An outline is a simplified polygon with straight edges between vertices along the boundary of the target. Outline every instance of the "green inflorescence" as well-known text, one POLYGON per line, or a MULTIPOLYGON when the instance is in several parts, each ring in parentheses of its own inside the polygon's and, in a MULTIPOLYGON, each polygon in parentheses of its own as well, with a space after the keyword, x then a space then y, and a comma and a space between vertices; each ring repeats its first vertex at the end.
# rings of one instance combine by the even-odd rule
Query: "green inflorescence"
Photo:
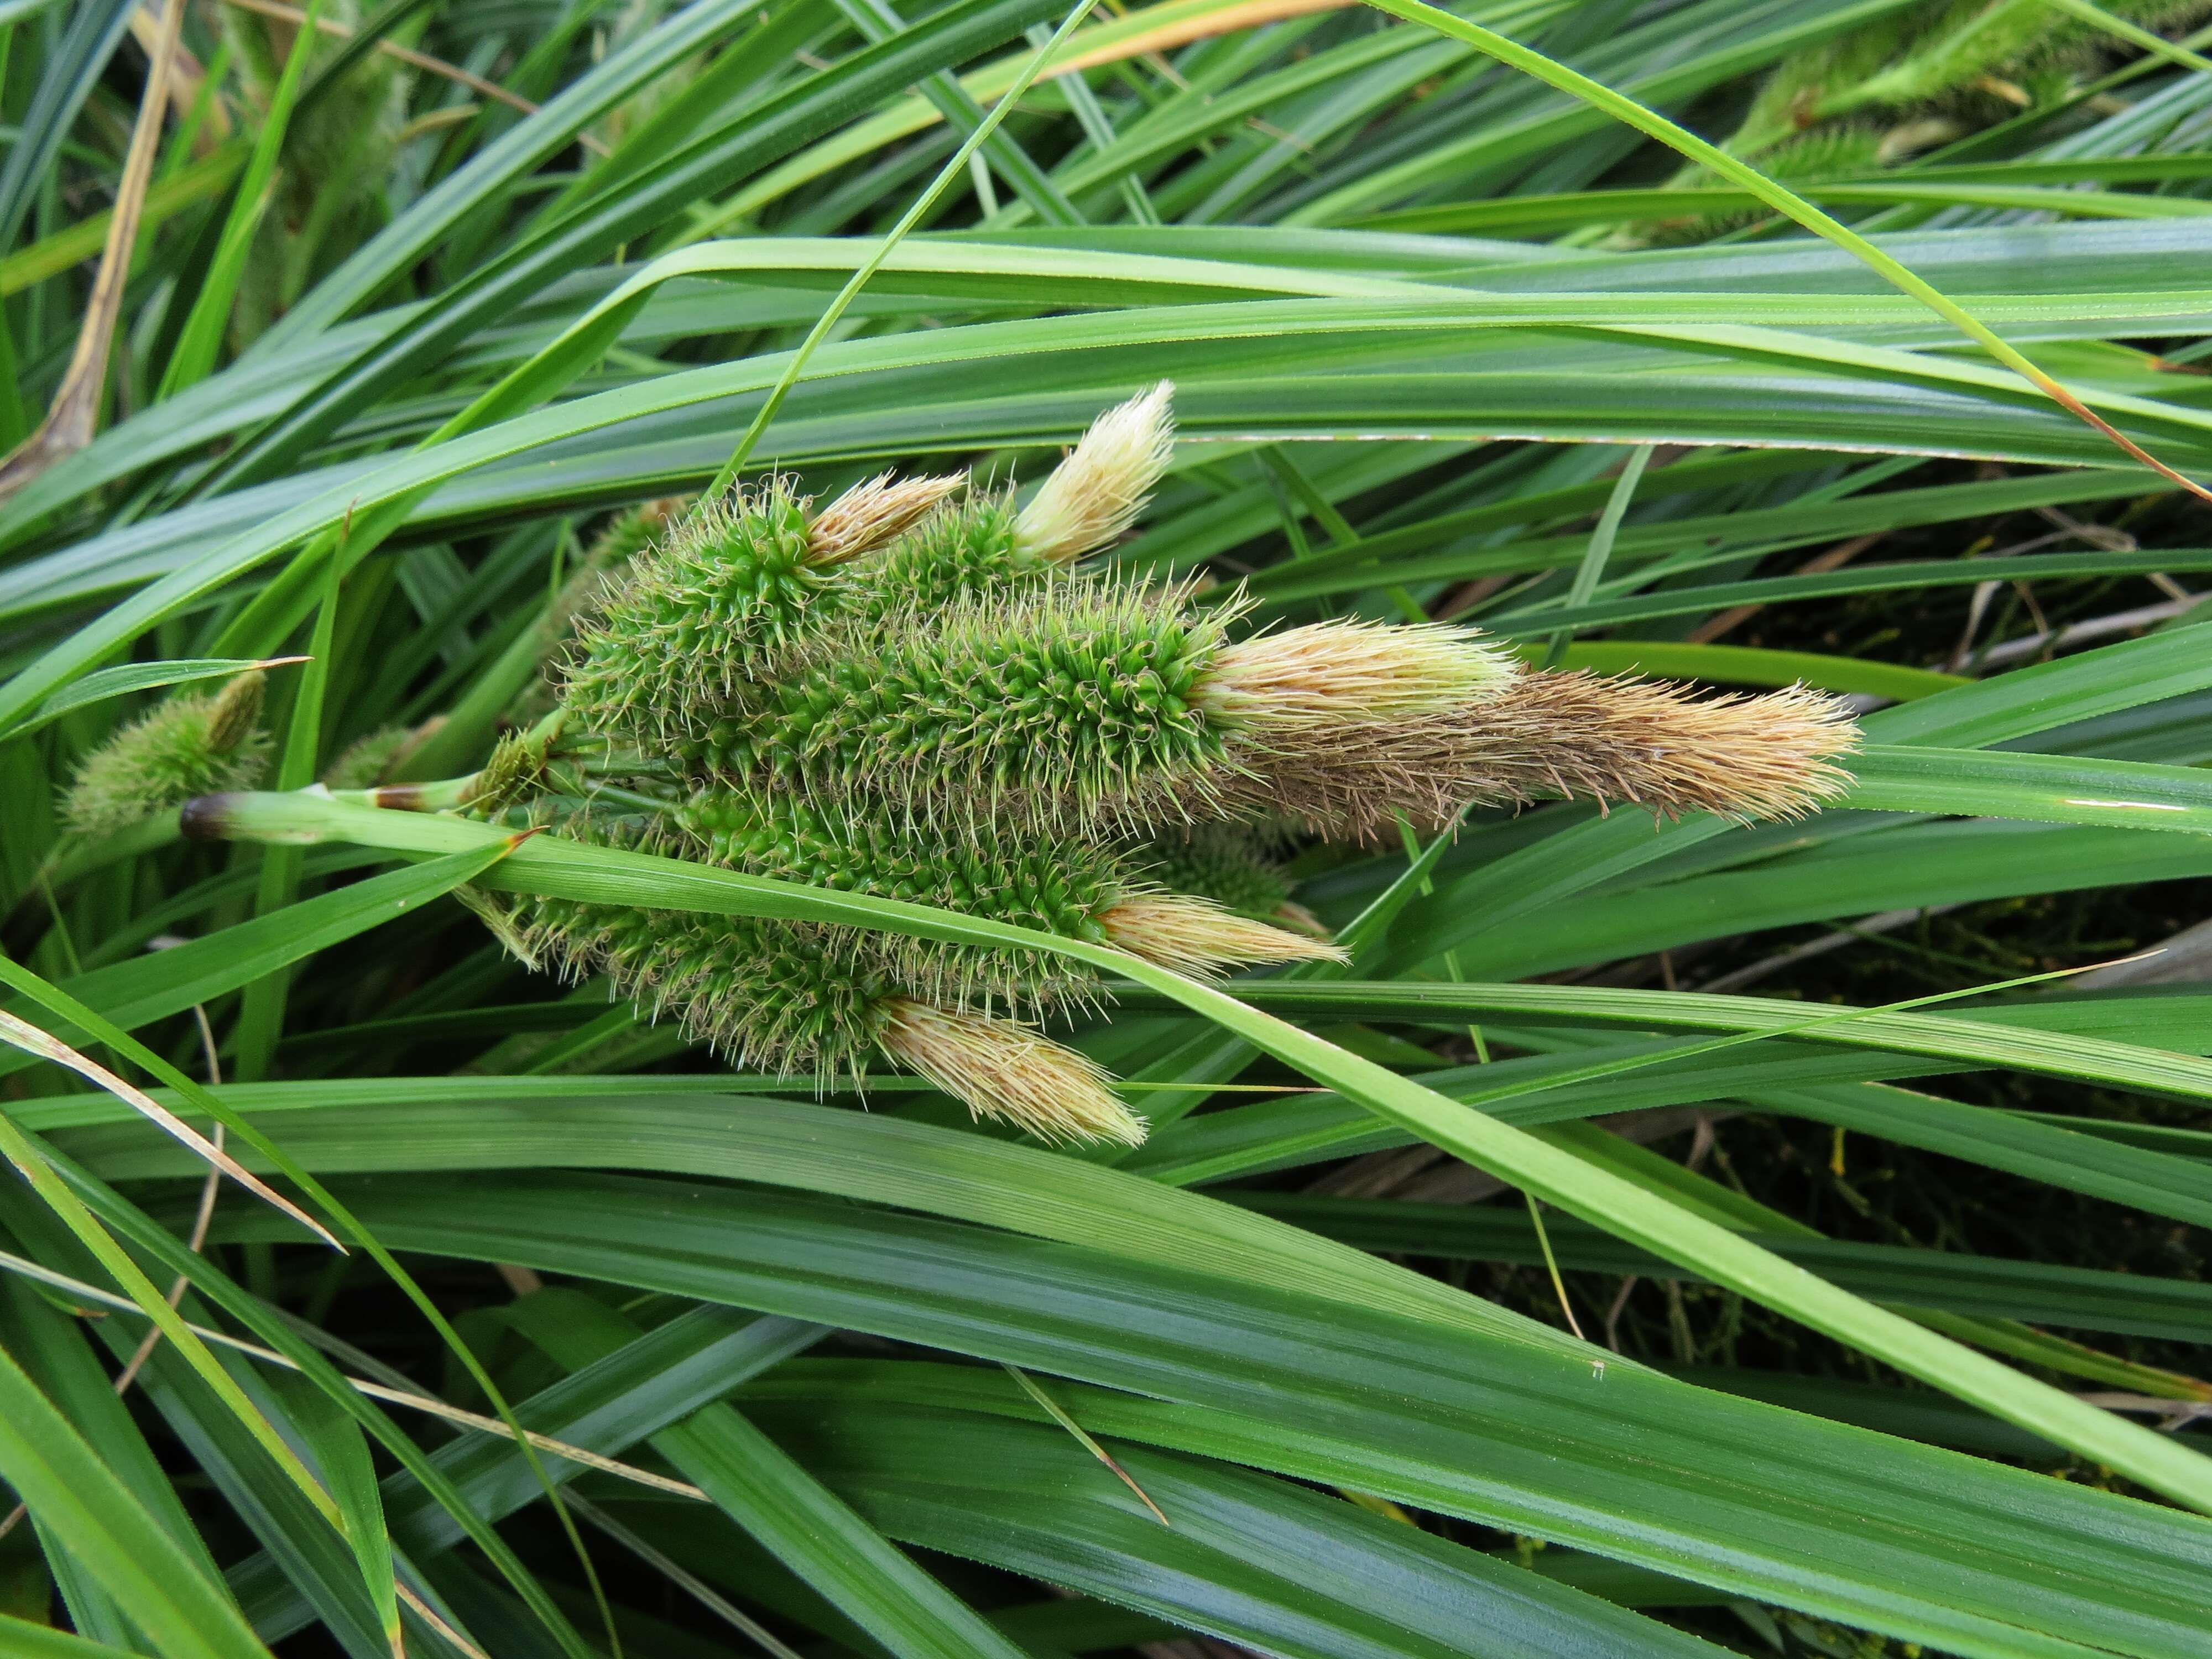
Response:
POLYGON ((1065 564, 1024 545, 1016 534, 1018 515, 1010 493, 977 492, 943 507, 878 551, 846 568, 825 596, 821 624, 848 636, 871 636, 893 618, 910 613, 932 615, 967 599, 1061 575, 1065 564))
POLYGON ((672 1012, 684 1034, 739 1064, 780 1073, 859 1074, 876 1045, 890 986, 856 958, 842 931, 759 919, 647 909, 543 897, 528 901, 515 918, 529 951, 558 963, 572 978, 604 971, 617 993, 654 1017, 672 1012))
POLYGON ((712 710, 768 666, 766 654, 793 639, 807 610, 830 578, 811 556, 808 501, 779 477, 752 495, 700 504, 657 544, 633 558, 627 580, 579 630, 580 649, 568 672, 564 705, 589 726, 663 745, 692 739, 712 710))
MULTIPOLYGON (((1788 816, 1841 787, 1829 759, 1853 740, 1841 713, 1809 694, 1698 703, 1676 689, 1535 672, 1465 629, 1325 619, 1231 640, 1245 602, 1197 604, 1189 587, 1111 581, 1074 564, 1125 530, 1166 463, 1170 425, 1164 385, 1107 414, 1020 513, 1007 493, 946 501, 959 478, 868 479, 819 514, 783 482, 704 507, 635 558, 628 580, 586 626, 560 714, 508 739, 466 787, 425 795, 487 812, 534 803, 535 821, 783 882, 928 907, 1114 949, 1188 975, 1338 955, 1255 844, 1253 823, 1294 822, 1324 834, 1375 835, 1407 816, 1442 824, 1470 803, 1578 793, 1674 810, 1788 816)), ((513 935, 575 973, 604 969, 619 991, 724 1052, 775 1070, 853 1068, 877 1051, 951 1089, 976 1109, 1052 1138, 1139 1138, 1142 1128, 1087 1060, 1018 1023, 1098 997, 1101 978, 1054 953, 855 927, 645 912, 536 900, 513 935)))
POLYGON ((1024 596, 979 598, 941 618, 890 629, 867 652, 830 655, 766 692, 763 713, 717 724, 697 754, 708 770, 826 800, 859 800, 889 787, 922 819, 1080 829, 1168 811, 1184 793, 1205 793, 1225 756, 1224 735, 1194 696, 1224 639, 1222 617, 1189 615, 1176 594, 1083 583, 1055 586, 1044 604, 1024 596))
POLYGON ((394 723, 370 731, 347 745, 324 769, 320 781, 334 792, 368 789, 382 782, 393 761, 417 734, 414 728, 394 723))

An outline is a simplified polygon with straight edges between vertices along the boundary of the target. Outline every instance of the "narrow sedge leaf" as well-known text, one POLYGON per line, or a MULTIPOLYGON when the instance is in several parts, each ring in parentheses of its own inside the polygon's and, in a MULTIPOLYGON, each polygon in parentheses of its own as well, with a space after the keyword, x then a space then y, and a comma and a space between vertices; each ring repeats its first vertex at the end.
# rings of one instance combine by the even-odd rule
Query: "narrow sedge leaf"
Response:
MULTIPOLYGON (((0 1475, 157 1644, 161 1654, 180 1659, 266 1659, 267 1652, 222 1586, 209 1580, 198 1563, 182 1550, 3 1350, 0 1352, 0 1475)), ((116 1650, 93 1643, 60 1637, 10 1618, 0 1630, 0 1650, 64 1659, 116 1650)))

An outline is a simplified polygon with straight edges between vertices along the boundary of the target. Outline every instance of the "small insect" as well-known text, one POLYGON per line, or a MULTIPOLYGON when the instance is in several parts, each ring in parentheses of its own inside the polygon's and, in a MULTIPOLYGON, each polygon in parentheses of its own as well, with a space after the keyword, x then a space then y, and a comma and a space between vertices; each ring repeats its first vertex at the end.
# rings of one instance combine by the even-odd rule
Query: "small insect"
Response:
POLYGON ((1607 1363, 1602 1358, 1592 1359, 1593 1380, 1601 1382, 1605 1379, 1607 1366, 1607 1363))

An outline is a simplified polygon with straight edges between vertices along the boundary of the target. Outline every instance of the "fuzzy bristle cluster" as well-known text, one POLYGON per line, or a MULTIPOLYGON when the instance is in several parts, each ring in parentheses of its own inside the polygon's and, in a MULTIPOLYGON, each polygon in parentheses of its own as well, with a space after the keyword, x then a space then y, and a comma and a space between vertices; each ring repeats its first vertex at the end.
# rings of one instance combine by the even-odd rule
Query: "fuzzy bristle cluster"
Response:
POLYGON ((1164 381, 1099 417, 1066 459, 1047 479, 1019 515, 1015 537, 1021 549, 1058 563, 1067 563, 1108 546, 1129 529, 1164 472, 1173 453, 1172 383, 1164 381))
POLYGON ((1328 622, 1259 636, 1224 648, 1196 689, 1199 705, 1226 728, 1263 734, 1339 731, 1353 726, 1427 718, 1480 700, 1505 687, 1520 671, 1514 658, 1454 627, 1435 624, 1392 627, 1370 623, 1328 622))
POLYGON ((849 489, 815 518, 808 531, 808 549, 811 562, 819 568, 842 564, 896 538, 966 483, 963 474, 900 480, 885 472, 849 489))
POLYGON ((1309 914, 1291 901, 1291 884, 1272 857, 1265 833, 1244 824, 1219 823, 1171 828, 1132 849, 1131 856, 1151 878, 1170 890, 1199 895, 1247 919, 1279 922, 1310 935, 1316 929, 1309 914))
POLYGON ((217 693, 175 696, 120 732, 82 762, 64 804, 63 817, 69 830, 83 836, 109 835, 200 795, 252 787, 266 769, 271 741, 258 725, 265 693, 265 673, 257 669, 235 676, 217 693))
MULTIPOLYGON (((1802 687, 1765 696, 1699 699, 1673 685, 1536 671, 1462 627, 1330 621, 1244 635, 1247 598, 1108 579, 1079 562, 1128 531, 1167 464, 1173 437, 1165 384, 1107 413, 1033 495, 962 488, 961 478, 868 479, 818 513, 786 482, 697 506, 635 553, 581 629, 559 717, 505 744, 463 802, 507 809, 542 788, 532 821, 754 875, 981 917, 1195 975, 1340 955, 1258 845, 1262 824, 1353 839, 1451 820, 1468 805, 1572 796, 1747 818, 1793 816, 1836 795, 1856 731, 1838 704, 1802 687), (603 781, 573 793, 550 744, 603 781)), ((873 1053, 920 1073, 985 1115, 1054 1140, 1139 1139, 1143 1129, 1091 1062, 1025 1024, 1104 997, 1106 981, 1070 957, 989 943, 949 943, 866 927, 643 912, 538 900, 501 924, 520 951, 574 972, 604 971, 619 991, 725 1053, 774 1071, 860 1072, 873 1053)))
POLYGON ((1234 805, 1249 811, 1278 811, 1327 833, 1361 840, 1389 832, 1400 817, 1428 827, 1447 823, 1468 805, 1516 805, 1547 799, 1577 798, 1634 805, 1666 817, 1701 811, 1741 821, 1800 817, 1843 792, 1850 780, 1834 759, 1857 746, 1857 728, 1841 702, 1800 685, 1771 694, 1701 698, 1679 685, 1575 672, 1529 672, 1516 676, 1502 692, 1431 718, 1373 724, 1277 758, 1238 785, 1234 805))
POLYGON ((878 1042, 889 1055, 968 1103, 978 1115, 1014 1125, 1048 1142, 1142 1144, 1147 1127, 1112 1091, 1108 1075, 1089 1059, 1023 1026, 896 998, 886 1006, 878 1042))

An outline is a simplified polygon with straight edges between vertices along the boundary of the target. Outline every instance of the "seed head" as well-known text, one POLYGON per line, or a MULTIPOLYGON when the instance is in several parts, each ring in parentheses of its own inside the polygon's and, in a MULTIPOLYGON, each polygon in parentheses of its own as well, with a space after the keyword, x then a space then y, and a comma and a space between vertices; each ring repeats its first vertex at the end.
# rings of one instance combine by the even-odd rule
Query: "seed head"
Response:
MULTIPOLYGON (((707 790, 672 816, 681 839, 664 849, 751 874, 958 911, 1072 938, 1103 939, 1096 917, 1130 881, 1121 860, 1108 848, 1071 838, 975 838, 928 824, 894 825, 878 810, 810 804, 785 792, 707 790)), ((843 930, 855 959, 916 996, 957 1008, 1005 1009, 1026 1017, 1091 1003, 1097 998, 1098 977, 1085 965, 1042 952, 950 944, 885 932, 843 930)))
POLYGON ((114 736, 82 762, 62 810, 68 829, 85 836, 108 835, 201 795, 252 787, 266 767, 270 743, 258 725, 266 679, 258 669, 234 678, 217 694, 173 697, 114 736))
POLYGON ((968 481, 965 474, 898 480, 887 471, 848 489, 813 520, 806 541, 811 563, 823 567, 842 564, 898 537, 968 481))
POLYGON ((1017 536, 1024 549, 1065 564, 1110 544, 1131 526, 1173 456, 1172 384, 1164 380, 1149 391, 1103 414, 1019 514, 1017 536))
MULTIPOLYGON (((1327 948, 1237 915, 1204 900, 1159 890, 1138 879, 1127 854, 1080 836, 973 835, 959 825, 892 824, 877 810, 809 805, 786 793, 705 790, 672 815, 678 836, 663 849, 754 874, 949 909, 1074 939, 1108 942, 1178 971, 1203 975, 1258 963, 1310 958, 1327 948)), ((1039 951, 951 944, 890 933, 855 930, 850 935, 854 957, 905 990, 943 1006, 1003 1008, 1025 1018, 1093 1003, 1101 994, 1097 975, 1082 964, 1039 951)))
POLYGON ((1290 896, 1291 884, 1262 848, 1260 835, 1246 825, 1221 823, 1188 826, 1164 833, 1132 853, 1151 878, 1170 889, 1209 898, 1240 915, 1257 920, 1275 919, 1290 896))
POLYGON ((884 1052, 968 1104, 974 1114, 1014 1125, 1048 1142, 1142 1144, 1147 1126, 1112 1091, 1107 1074, 1085 1057, 1013 1022, 946 1010, 902 997, 887 1001, 878 1042, 884 1052))
POLYGON ((1234 643, 1221 651, 1194 692, 1197 704, 1228 727, 1259 733, 1284 735, 1420 718, 1497 694, 1521 672, 1516 659, 1449 625, 1392 626, 1370 623, 1332 621, 1299 627, 1234 643))

